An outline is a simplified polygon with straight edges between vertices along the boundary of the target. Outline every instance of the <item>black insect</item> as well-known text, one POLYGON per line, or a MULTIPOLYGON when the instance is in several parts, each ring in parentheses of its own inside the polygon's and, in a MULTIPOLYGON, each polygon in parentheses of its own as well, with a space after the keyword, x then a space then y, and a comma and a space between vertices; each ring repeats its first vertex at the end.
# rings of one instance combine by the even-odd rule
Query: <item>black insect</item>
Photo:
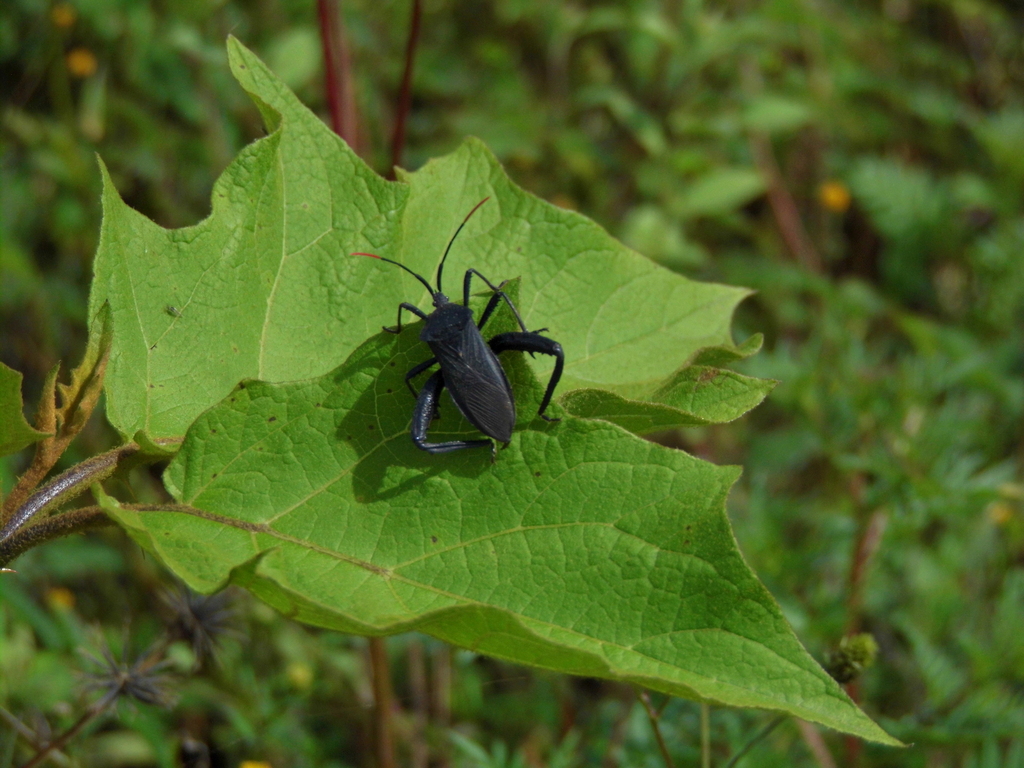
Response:
POLYGON ((490 440, 473 440, 432 443, 427 440, 427 429, 438 413, 438 400, 443 389, 447 387, 456 405, 465 418, 485 435, 505 444, 510 441, 516 419, 515 403, 508 379, 496 355, 509 350, 547 354, 555 357, 555 366, 537 414, 549 421, 558 421, 544 414, 562 373, 564 358, 560 344, 539 334, 546 329, 529 332, 512 301, 502 289, 505 283, 495 286, 475 269, 468 269, 463 280, 463 305, 451 302, 442 290, 442 273, 446 258, 456 238, 469 219, 489 198, 485 198, 474 207, 459 226, 448 245, 437 270, 436 292, 427 280, 401 263, 367 253, 352 254, 372 257, 397 265, 417 278, 433 296, 434 311, 429 315, 410 303, 401 303, 398 312, 398 326, 383 330, 394 333, 402 332, 402 309, 426 321, 419 337, 428 344, 434 356, 408 371, 404 380, 416 399, 411 428, 411 437, 416 446, 431 453, 443 453, 470 447, 495 446, 490 440), (496 309, 499 301, 506 301, 523 331, 498 334, 486 342, 480 331, 496 309), (473 276, 480 278, 494 292, 478 323, 474 323, 473 313, 469 306, 471 281, 473 276), (430 376, 417 395, 410 380, 435 365, 440 368, 430 376))

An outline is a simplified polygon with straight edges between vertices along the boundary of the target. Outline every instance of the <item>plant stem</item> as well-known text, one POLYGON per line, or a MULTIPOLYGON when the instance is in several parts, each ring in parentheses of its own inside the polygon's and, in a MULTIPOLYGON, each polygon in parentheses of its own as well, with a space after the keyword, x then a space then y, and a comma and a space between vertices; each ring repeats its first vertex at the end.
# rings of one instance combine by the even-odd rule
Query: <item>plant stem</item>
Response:
POLYGON ((111 458, 106 454, 90 460, 62 474, 38 492, 33 492, 88 421, 101 395, 106 366, 109 359, 112 340, 109 305, 105 303, 96 317, 98 328, 90 331, 90 337, 82 362, 71 371, 70 384, 58 386, 59 364, 50 370, 45 380, 35 418, 36 429, 49 435, 37 443, 33 460, 0 507, 0 541, 8 538, 36 514, 67 500, 80 485, 73 476, 77 470, 88 474, 91 468, 102 474, 111 458), (60 392, 61 406, 57 406, 57 392, 60 392), (99 462, 95 468, 90 462, 99 462))
POLYGON ((702 768, 710 768, 711 764, 710 729, 710 710, 709 705, 705 702, 701 702, 700 709, 701 750, 702 768))
POLYGON ((350 53, 344 23, 338 0, 317 0, 318 18, 324 59, 326 95, 330 113, 332 130, 344 140, 355 153, 359 154, 358 113, 355 101, 350 53))
POLYGON ((37 431, 50 433, 51 437, 44 439, 36 444, 32 462, 11 490, 0 506, 0 524, 6 525, 16 509, 20 507, 57 461, 69 441, 65 435, 58 435, 58 425, 56 401, 57 376, 60 368, 59 363, 48 374, 43 387, 34 421, 37 431))
POLYGON ((395 768, 395 760, 392 705, 393 697, 385 638, 369 637, 369 646, 375 705, 377 768, 395 768))
MULTIPOLYGON (((783 240, 796 261, 813 273, 822 273, 823 263, 804 226, 796 203, 786 186, 773 149, 770 137, 765 132, 752 130, 749 135, 749 143, 755 163, 766 183, 768 201, 783 240)), ((744 91, 749 95, 759 94, 763 89, 761 72, 753 59, 747 58, 741 64, 741 78, 744 91)))
MULTIPOLYGON (((106 510, 102 507, 94 505, 73 510, 50 518, 42 523, 36 524, 18 532, 0 544, 0 564, 8 562, 28 549, 46 541, 78 531, 106 524, 106 510)), ((131 512, 175 512, 188 514, 255 532, 263 532, 267 527, 259 524, 244 523, 209 513, 186 505, 172 504, 121 504, 118 509, 131 512)))
MULTIPOLYGON (((860 533, 856 542, 850 570, 847 600, 847 637, 860 632, 863 619, 862 612, 865 583, 870 566, 880 546, 889 517, 883 510, 876 510, 861 526, 860 533)), ((857 764, 862 750, 862 740, 847 735, 845 739, 845 763, 851 767, 857 764)), ((855 703, 860 703, 860 691, 856 679, 845 686, 847 693, 855 703)))
POLYGON ((847 623, 846 634, 849 636, 857 633, 861 630, 864 587, 869 567, 880 546, 888 520, 887 514, 881 510, 876 510, 862 526, 855 548, 850 571, 847 601, 847 623))
MULTIPOLYGON (((431 667, 433 683, 433 721, 438 729, 447 729, 451 724, 452 660, 452 648, 446 644, 441 644, 432 652, 431 667)), ((443 740, 437 749, 435 755, 437 768, 446 768, 450 765, 448 740, 443 740)))
POLYGON ((401 166, 405 142, 407 116, 411 109, 411 85, 413 74, 416 49, 418 42, 421 24, 422 12, 422 0, 412 0, 411 16, 409 32, 406 49, 405 64, 396 112, 394 130, 391 147, 391 169, 389 173, 389 178, 394 178, 395 168, 401 166))
POLYGON ((837 768, 835 761, 831 754, 820 733, 814 725, 797 718, 797 725, 804 740, 818 764, 822 768, 837 768))
MULTIPOLYGON (((2 707, 0 707, 0 718, 6 721, 14 731, 26 741, 30 747, 38 751, 42 748, 38 741, 35 733, 10 712, 2 707)), ((61 766, 65 766, 70 765, 70 761, 64 753, 56 750, 51 750, 49 757, 51 761, 61 766)))
POLYGON ((760 741, 768 735, 780 724, 786 719, 787 715, 778 715, 748 741, 730 760, 724 768, 734 768, 743 757, 760 741))
POLYGON ((120 689, 115 689, 108 693, 95 703, 70 727, 59 736, 44 747, 29 761, 19 768, 34 768, 42 763, 53 751, 61 749, 88 724, 106 710, 117 698, 120 693, 120 689))
POLYGON ((410 768, 427 768, 429 757, 428 745, 425 738, 428 715, 428 706, 424 643, 415 635, 408 643, 409 682, 413 706, 413 732, 410 739, 410 768))
POLYGON ((336 39, 337 23, 337 0, 317 0, 318 19, 324 62, 326 96, 330 114, 332 128, 336 134, 342 135, 342 106, 341 89, 338 75, 339 63, 339 53, 336 39))
POLYGON ((40 523, 28 527, 17 532, 0 542, 0 564, 9 563, 26 551, 43 543, 91 528, 100 527, 111 523, 104 510, 96 505, 73 510, 50 518, 40 523))
POLYGON ((652 705, 649 694, 646 690, 638 690, 637 695, 647 714, 650 722, 661 754, 667 768, 674 768, 674 765, 660 730, 659 723, 659 717, 652 705))
POLYGON ((110 451, 93 457, 69 469, 33 493, 10 515, 0 532, 0 546, 38 514, 71 500, 87 490, 92 484, 107 478, 114 472, 121 461, 139 452, 139 445, 130 443, 110 451))
POLYGON ((785 244, 798 263, 813 273, 822 273, 824 264, 811 241, 802 222, 799 210, 791 194, 786 186, 772 148, 770 139, 764 133, 752 131, 749 139, 755 162, 766 180, 768 201, 785 244))

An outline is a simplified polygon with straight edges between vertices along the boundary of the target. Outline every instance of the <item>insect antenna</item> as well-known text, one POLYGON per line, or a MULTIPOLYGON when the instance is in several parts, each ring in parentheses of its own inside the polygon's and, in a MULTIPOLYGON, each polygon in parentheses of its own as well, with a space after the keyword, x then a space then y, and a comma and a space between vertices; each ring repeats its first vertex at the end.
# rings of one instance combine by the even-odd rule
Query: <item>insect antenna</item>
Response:
POLYGON ((448 244, 438 268, 436 281, 437 283, 437 292, 443 293, 441 286, 442 271, 449 252, 456 238, 470 218, 480 207, 490 199, 490 195, 479 202, 467 215, 455 232, 448 244))
POLYGON ((432 286, 421 276, 403 264, 399 262, 379 256, 375 254, 360 252, 356 252, 349 255, 358 255, 370 257, 396 265, 406 271, 420 281, 427 289, 432 296, 435 292, 432 286))

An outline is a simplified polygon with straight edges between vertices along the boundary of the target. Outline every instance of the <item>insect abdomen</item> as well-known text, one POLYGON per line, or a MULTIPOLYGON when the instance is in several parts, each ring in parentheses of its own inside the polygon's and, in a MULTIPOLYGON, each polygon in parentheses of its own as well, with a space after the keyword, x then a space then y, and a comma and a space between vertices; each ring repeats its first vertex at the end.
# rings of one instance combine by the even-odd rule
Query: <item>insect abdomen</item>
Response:
POLYGON ((505 444, 511 439, 516 419, 515 403, 508 379, 496 356, 484 340, 475 325, 469 324, 464 330, 457 343, 435 342, 430 344, 443 372, 444 381, 456 405, 467 420, 483 433, 505 444))

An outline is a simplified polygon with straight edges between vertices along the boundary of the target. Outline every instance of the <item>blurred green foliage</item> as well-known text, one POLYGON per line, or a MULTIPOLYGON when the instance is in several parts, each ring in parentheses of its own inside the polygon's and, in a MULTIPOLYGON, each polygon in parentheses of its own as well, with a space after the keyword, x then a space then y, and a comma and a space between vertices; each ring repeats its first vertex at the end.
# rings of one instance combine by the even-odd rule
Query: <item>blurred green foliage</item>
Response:
MULTIPOLYGON (((840 765, 1024 767, 1024 446, 1024 8, 1013 0, 837 0, 548 2, 505 0, 488 3, 426 2, 404 165, 415 168, 475 133, 497 153, 518 183, 544 197, 587 213, 643 253, 687 275, 756 288, 739 312, 737 338, 764 331, 766 350, 738 366, 745 373, 781 380, 766 405, 733 425, 664 436, 702 457, 746 467, 730 507, 741 547, 809 648, 824 660, 847 632, 869 631, 880 646, 877 661, 856 683, 858 700, 910 749, 860 748, 826 735, 840 765), (783 208, 788 200, 814 252, 795 252, 783 208), (878 545, 859 580, 850 577, 873 541, 878 545)), ((101 153, 126 201, 164 226, 183 226, 207 215, 212 181, 241 147, 262 132, 257 113, 228 74, 223 40, 230 32, 255 49, 312 108, 325 112, 315 4, 309 0, 132 3, 115 0, 13 0, 0 7, 0 287, 0 360, 25 374, 25 397, 33 398, 54 362, 76 363, 84 346, 85 299, 99 226, 99 177, 92 154, 101 153)), ((198 740, 210 745, 213 766, 260 758, 274 765, 369 765, 371 695, 363 641, 303 628, 238 595, 239 639, 224 639, 218 661, 193 675, 189 646, 175 643, 169 656, 182 678, 174 708, 124 707, 68 749, 86 765, 171 765, 198 740)), ((391 640, 402 739, 412 733, 410 661, 425 656, 433 683, 451 672, 450 729, 437 717, 425 735, 435 755, 446 749, 455 765, 662 765, 649 722, 630 690, 512 667, 411 636, 391 640)), ((118 533, 110 531, 37 549, 18 561, 19 577, 0 579, 0 705, 32 727, 60 732, 82 713, 77 646, 96 647, 96 631, 117 643, 127 622, 133 648, 144 649, 162 630, 152 603, 166 578, 118 533)), ((378 171, 386 170, 409 11, 407 2, 351 0, 343 8, 361 118, 358 150, 378 171)), ((810 766, 816 763, 793 723, 785 723, 750 750, 743 766, 810 766)), ((693 764, 699 752, 699 709, 673 700, 662 710, 662 733, 677 764, 693 764)), ((711 712, 714 764, 724 764, 768 719, 758 712, 711 712)), ((74 450, 90 456, 112 439, 98 419, 74 450)), ((27 756, 6 724, 0 730, 0 767, 27 756)), ((131 486, 141 499, 159 493, 155 476, 137 470, 131 486)), ((25 461, 0 464, 0 486, 7 490, 25 461)))

